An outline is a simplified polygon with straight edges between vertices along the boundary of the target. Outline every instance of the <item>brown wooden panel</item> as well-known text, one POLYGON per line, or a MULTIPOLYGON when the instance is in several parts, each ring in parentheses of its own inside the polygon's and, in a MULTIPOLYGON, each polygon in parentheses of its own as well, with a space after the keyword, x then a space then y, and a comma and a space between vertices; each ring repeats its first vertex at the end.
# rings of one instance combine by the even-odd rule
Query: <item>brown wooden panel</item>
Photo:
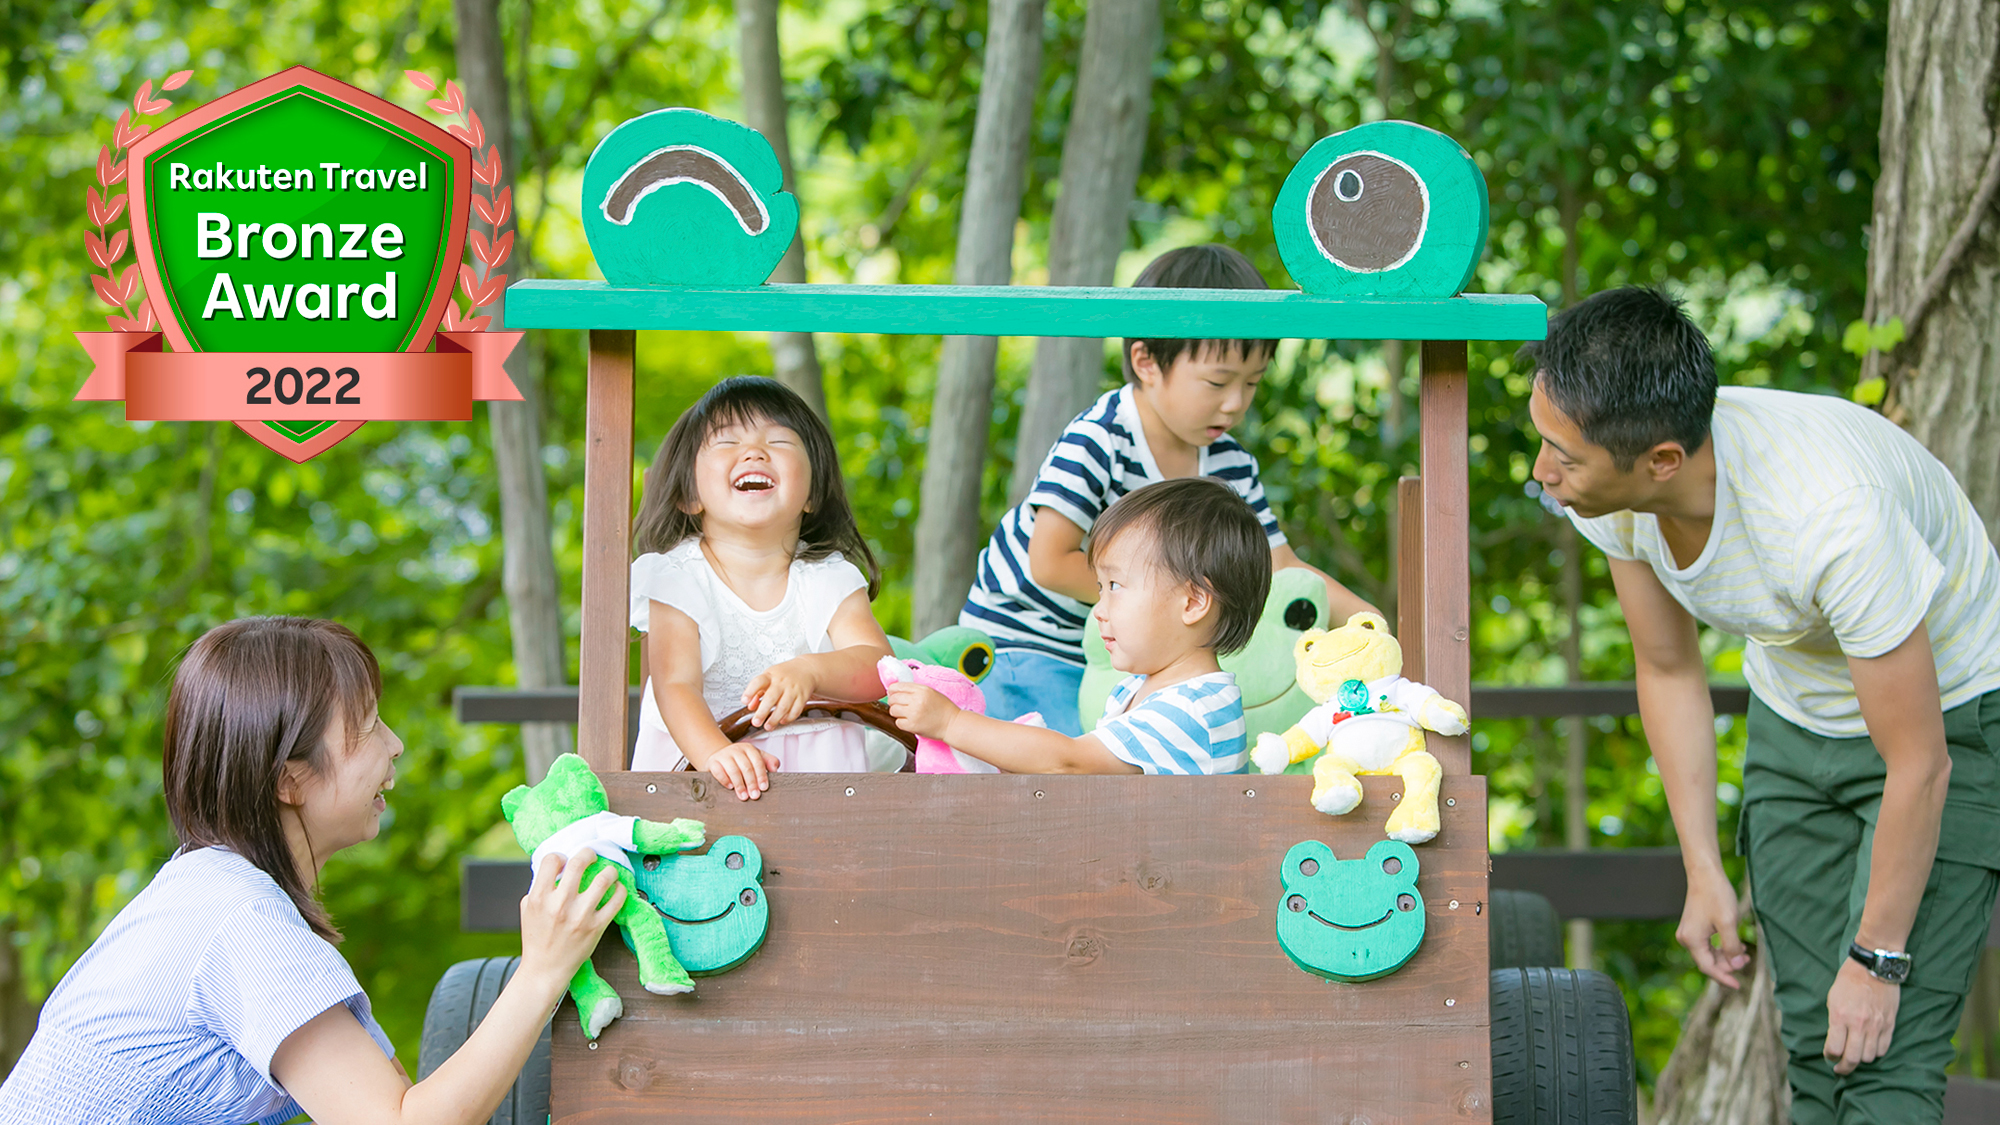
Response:
MULTIPOLYGON (((1467 353, 1464 341, 1423 341, 1421 355, 1420 429, 1424 560, 1423 634, 1424 682, 1453 700, 1467 705, 1470 696, 1469 523, 1467 436, 1467 353)), ((1449 737, 1430 734, 1429 747, 1449 775, 1470 773, 1469 737, 1449 737)))
POLYGON ((580 709, 577 737, 579 753, 600 773, 625 769, 629 659, 628 596, 632 502, 635 333, 628 331, 592 330, 589 335, 586 415, 582 582, 582 618, 579 673, 580 709))
POLYGON ((1397 615, 1396 632, 1404 653, 1404 676, 1424 683, 1423 627, 1424 553, 1423 487, 1421 477, 1405 476, 1398 481, 1398 534, 1397 615))
POLYGON ((655 997, 638 989, 634 962, 614 936, 601 945, 596 964, 626 999, 626 1015, 588 1046, 567 1003, 556 1019, 553 1113, 556 1122, 688 1121, 783 1122, 1479 1122, 1490 1121, 1484 778, 1448 777, 1443 834, 1419 850, 1428 934, 1416 957, 1398 973, 1363 985, 1329 982, 1292 966, 1274 936, 1282 857, 1295 842, 1317 837, 1348 859, 1379 840, 1397 778, 1367 778, 1363 807, 1337 820, 1310 810, 1308 777, 1083 777, 776 774, 762 800, 745 804, 697 774, 613 773, 604 779, 618 813, 705 819, 711 835, 747 834, 763 853, 773 922, 765 948, 737 971, 700 981, 692 996, 655 997))

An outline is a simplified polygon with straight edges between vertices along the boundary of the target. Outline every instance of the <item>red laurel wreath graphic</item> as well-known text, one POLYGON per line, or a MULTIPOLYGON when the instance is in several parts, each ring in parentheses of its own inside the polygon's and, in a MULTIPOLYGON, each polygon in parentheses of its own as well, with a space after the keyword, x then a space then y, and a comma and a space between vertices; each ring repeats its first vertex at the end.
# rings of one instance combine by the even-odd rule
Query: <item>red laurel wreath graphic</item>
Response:
MULTIPOLYGON (((88 215, 98 232, 85 232, 86 247, 92 264, 106 272, 89 276, 99 298, 119 311, 106 317, 113 331, 152 332, 160 325, 144 294, 136 261, 120 271, 115 268, 130 248, 129 217, 125 216, 128 200, 127 192, 112 193, 114 187, 127 181, 128 167, 126 152, 131 145, 151 132, 154 127, 137 119, 160 115, 171 107, 170 98, 153 98, 153 82, 147 79, 136 93, 131 108, 121 114, 116 125, 113 144, 101 147, 97 162, 98 187, 87 188, 88 215), (123 216, 125 225, 111 229, 123 216)), ((173 73, 160 84, 162 92, 177 89, 193 75, 191 69, 173 73)))
MULTIPOLYGON (((467 216, 467 246, 478 265, 468 262, 459 264, 459 289, 468 302, 462 317, 455 301, 447 302, 441 326, 443 331, 482 331, 489 328, 491 316, 472 316, 479 308, 498 302, 505 290, 507 276, 499 271, 512 253, 515 231, 499 232, 512 212, 512 188, 497 189, 502 176, 502 163, 497 145, 488 145, 479 115, 465 106, 462 90, 454 80, 445 82, 443 96, 425 103, 433 112, 456 121, 446 127, 449 134, 473 148, 473 178, 486 192, 473 191, 470 199, 477 218, 484 221, 489 230, 478 229, 471 216, 467 216)), ((405 76, 414 85, 429 93, 439 87, 432 76, 406 69, 405 76)))

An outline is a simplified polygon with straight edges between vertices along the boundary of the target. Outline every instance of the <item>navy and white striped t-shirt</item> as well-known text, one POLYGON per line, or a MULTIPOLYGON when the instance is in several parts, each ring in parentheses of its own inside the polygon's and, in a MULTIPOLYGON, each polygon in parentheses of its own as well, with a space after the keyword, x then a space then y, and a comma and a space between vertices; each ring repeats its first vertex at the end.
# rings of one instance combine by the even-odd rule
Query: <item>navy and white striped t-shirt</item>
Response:
MULTIPOLYGON (((1112 503, 1142 486, 1165 479, 1147 445, 1129 383, 1102 396, 1065 428, 1043 463, 1028 497, 1004 516, 978 559, 977 575, 958 623, 987 632, 997 650, 1018 649, 1044 653, 1078 665, 1084 662, 1082 647, 1088 605, 1037 584, 1030 575, 1028 551, 1036 508, 1050 508, 1087 532, 1112 503)), ((1263 525, 1273 550, 1287 541, 1267 503, 1255 459, 1227 434, 1200 451, 1195 475, 1221 480, 1245 499, 1263 525)))
POLYGON ((395 1055, 353 973, 332 945, 312 932, 286 893, 263 871, 230 850, 211 847, 176 855, 116 917, 48 997, 31 1041, 0 1089, 0 1125, 42 1125, 50 1121, 240 1125, 245 1121, 284 1122, 300 1113, 298 1105, 270 1078, 270 1059, 286 1037, 322 1012, 343 1003, 390 1059, 395 1055))
POLYGON ((1103 717, 1091 733, 1114 755, 1150 774, 1213 775, 1245 772, 1249 760, 1241 692, 1230 672, 1220 671, 1198 676, 1150 694, 1133 707, 1130 701, 1145 684, 1146 676, 1133 675, 1120 682, 1108 696, 1103 717))

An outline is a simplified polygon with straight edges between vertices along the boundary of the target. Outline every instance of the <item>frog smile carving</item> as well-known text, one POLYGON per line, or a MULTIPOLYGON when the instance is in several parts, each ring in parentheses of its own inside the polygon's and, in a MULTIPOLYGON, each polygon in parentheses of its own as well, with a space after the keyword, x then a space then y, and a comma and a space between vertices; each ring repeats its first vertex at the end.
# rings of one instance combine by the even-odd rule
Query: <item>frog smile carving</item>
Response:
POLYGON ((1425 934, 1425 910, 1417 885, 1420 864, 1412 847, 1399 841, 1383 840, 1372 846, 1363 859, 1338 860, 1329 846, 1318 841, 1302 841, 1287 852, 1280 876, 1284 891, 1277 913, 1276 929, 1281 947, 1296 965, 1307 972, 1334 980, 1360 983, 1396 972, 1414 956, 1425 934))
POLYGON ((771 914, 762 883, 763 865, 757 845, 744 836, 727 836, 716 839, 704 854, 643 855, 634 876, 639 893, 662 920, 672 950, 690 976, 707 976, 727 972, 746 961, 764 944, 771 914))

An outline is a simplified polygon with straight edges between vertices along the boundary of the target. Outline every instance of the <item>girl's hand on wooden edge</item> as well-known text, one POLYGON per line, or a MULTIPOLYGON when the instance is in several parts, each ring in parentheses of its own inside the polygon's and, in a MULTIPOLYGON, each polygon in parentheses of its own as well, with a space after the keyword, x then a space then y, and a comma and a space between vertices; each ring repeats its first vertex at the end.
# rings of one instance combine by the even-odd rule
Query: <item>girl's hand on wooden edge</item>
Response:
POLYGON ((522 973, 545 974, 563 986, 595 949, 600 937, 625 902, 626 890, 619 882, 617 867, 607 862, 586 887, 582 884, 584 874, 598 856, 593 851, 582 851, 566 858, 552 855, 544 858, 527 895, 521 900, 522 973))
POLYGON ((757 800, 769 786, 768 772, 779 768, 779 759, 750 744, 733 743, 717 751, 710 759, 706 767, 715 778, 737 794, 740 800, 757 800))
POLYGON ((943 739, 945 731, 960 709, 948 699, 934 689, 913 683, 904 682, 890 685, 886 694, 889 710, 901 729, 925 737, 943 739))

